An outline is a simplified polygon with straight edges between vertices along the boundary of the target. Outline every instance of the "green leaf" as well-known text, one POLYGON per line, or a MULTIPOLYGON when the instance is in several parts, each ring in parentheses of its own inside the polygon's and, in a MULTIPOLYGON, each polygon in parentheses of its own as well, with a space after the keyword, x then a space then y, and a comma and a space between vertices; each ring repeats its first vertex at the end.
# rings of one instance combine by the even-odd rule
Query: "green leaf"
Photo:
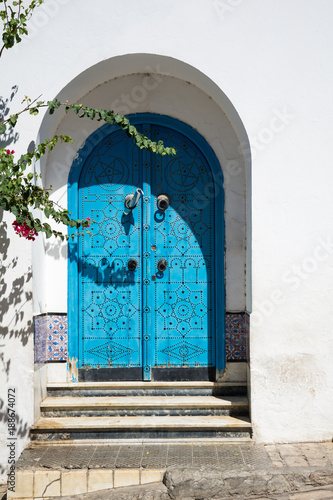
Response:
POLYGON ((43 226, 42 226, 47 238, 50 238, 52 235, 52 230, 50 225, 46 223, 44 223, 43 226))
POLYGON ((100 118, 100 119, 105 120, 107 114, 105 110, 97 110, 96 112, 99 114, 100 118))
POLYGON ((73 104, 75 105, 72 105, 72 108, 75 113, 78 114, 80 110, 81 110, 83 106, 82 104, 77 105, 73 104))
POLYGON ((2 123, 0 123, 0 134, 4 134, 6 131, 6 124, 2 123))
POLYGON ((84 111, 85 115, 89 118, 93 120, 95 118, 95 114, 96 114, 94 109, 86 107, 84 111))
POLYGON ((72 143, 74 142, 71 136, 69 136, 61 134, 59 137, 60 137, 61 141, 61 142, 68 143, 72 143))
POLYGON ((23 160, 27 162, 30 161, 31 157, 31 153, 27 153, 23 155, 23 160))
POLYGON ((105 122, 109 124, 113 125, 115 120, 114 119, 114 118, 109 115, 107 115, 105 119, 105 122))
POLYGON ((11 126, 14 127, 15 127, 16 123, 17 123, 18 115, 16 114, 12 115, 11 115, 8 121, 11 126))
POLYGON ((18 216, 20 212, 18 208, 14 205, 15 206, 11 206, 11 212, 16 216, 18 216))

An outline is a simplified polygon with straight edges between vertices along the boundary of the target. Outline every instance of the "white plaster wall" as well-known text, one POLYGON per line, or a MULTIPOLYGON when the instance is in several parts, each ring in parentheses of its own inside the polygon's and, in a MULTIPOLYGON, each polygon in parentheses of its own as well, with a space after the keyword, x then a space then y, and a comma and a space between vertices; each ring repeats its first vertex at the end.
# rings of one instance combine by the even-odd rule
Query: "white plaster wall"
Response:
POLYGON ((10 437, 7 419, 8 411, 8 390, 11 389, 10 394, 15 390, 15 404, 14 408, 16 417, 15 442, 15 454, 16 460, 29 440, 28 432, 33 422, 33 408, 34 376, 33 353, 32 302, 31 243, 24 240, 15 235, 12 225, 14 219, 13 215, 3 214, 0 208, 0 482, 4 481, 9 457, 8 438, 10 437))
POLYGON ((42 400, 46 398, 47 394, 48 370, 48 364, 44 363, 38 366, 35 366, 34 377, 34 422, 39 418, 41 413, 40 410, 40 404, 42 400))
POLYGON ((67 363, 63 362, 63 363, 59 362, 56 362, 52 363, 48 363, 47 366, 47 382, 50 383, 64 383, 68 381, 67 376, 68 376, 67 367, 67 363))
MULTIPOLYGON (((268 442, 331 439, 333 425, 332 321, 333 277, 331 215, 333 211, 332 183, 333 179, 331 138, 333 73, 331 61, 333 3, 329 0, 245 0, 241 1, 189 0, 148 0, 119 2, 114 0, 100 0, 94 10, 88 0, 49 0, 34 23, 33 36, 11 52, 5 52, 1 65, 7 72, 1 74, 1 93, 8 94, 12 85, 17 84, 19 89, 11 105, 18 110, 23 95, 52 97, 88 68, 98 64, 101 72, 94 70, 95 85, 86 89, 81 81, 83 95, 100 83, 112 79, 111 57, 136 53, 153 53, 177 59, 197 69, 213 81, 228 97, 238 112, 250 138, 252 157, 252 235, 248 233, 252 251, 247 261, 252 267, 252 285, 247 308, 253 311, 251 333, 251 381, 252 413, 255 440, 268 442)), ((20 138, 14 149, 21 153, 36 138, 43 117, 24 116, 18 126, 20 138)), ((243 129, 232 124, 239 138, 243 129)), ((68 87, 68 98, 75 94, 73 87, 68 87)), ((47 122, 46 133, 52 130, 51 122, 47 122)))

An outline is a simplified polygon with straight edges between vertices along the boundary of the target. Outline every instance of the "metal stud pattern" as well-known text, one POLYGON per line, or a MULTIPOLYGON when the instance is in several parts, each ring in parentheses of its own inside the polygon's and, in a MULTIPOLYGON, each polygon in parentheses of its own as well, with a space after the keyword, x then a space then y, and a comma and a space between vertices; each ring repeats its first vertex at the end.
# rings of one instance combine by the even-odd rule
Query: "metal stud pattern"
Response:
POLYGON ((80 219, 92 218, 91 235, 81 239, 79 259, 80 289, 80 367, 111 368, 143 367, 143 379, 149 379, 151 367, 206 367, 215 365, 214 318, 213 312, 214 296, 214 274, 212 270, 214 255, 214 183, 209 164, 197 146, 181 133, 162 126, 150 124, 139 126, 145 135, 175 146, 178 152, 175 158, 159 156, 140 150, 119 131, 108 136, 95 147, 83 166, 79 182, 80 219), (124 199, 138 188, 143 188, 144 196, 130 214, 124 214, 124 199), (157 208, 157 196, 167 193, 171 205, 164 212, 157 208), (161 259, 167 260, 167 268, 163 273, 156 266, 161 259), (128 259, 135 259, 139 264, 134 271, 128 269, 128 259))
POLYGON ((214 301, 213 279, 211 266, 214 249, 214 209, 214 185, 209 165, 200 150, 188 139, 181 134, 162 126, 157 126, 152 131, 155 140, 162 140, 167 144, 174 144, 178 153, 174 158, 157 157, 152 182, 155 195, 167 194, 171 204, 165 212, 158 210, 156 195, 154 200, 154 241, 157 247, 155 267, 160 259, 164 259, 169 263, 165 272, 156 274, 154 299, 155 309, 155 366, 188 367, 210 366, 214 365, 213 324, 212 305, 214 301))
POLYGON ((79 195, 81 203, 81 211, 80 216, 84 219, 89 217, 94 221, 90 228, 92 235, 82 238, 79 261, 81 280, 80 286, 81 308, 81 345, 80 360, 82 366, 103 367, 140 367, 142 362, 141 331, 141 289, 140 285, 141 279, 140 257, 141 249, 141 212, 136 207, 134 220, 134 211, 124 216, 124 201, 127 195, 134 193, 140 184, 139 149, 130 143, 120 130, 109 136, 96 147, 86 162, 82 171, 79 184, 79 195), (133 272, 128 269, 129 257, 138 260, 138 268, 133 272))

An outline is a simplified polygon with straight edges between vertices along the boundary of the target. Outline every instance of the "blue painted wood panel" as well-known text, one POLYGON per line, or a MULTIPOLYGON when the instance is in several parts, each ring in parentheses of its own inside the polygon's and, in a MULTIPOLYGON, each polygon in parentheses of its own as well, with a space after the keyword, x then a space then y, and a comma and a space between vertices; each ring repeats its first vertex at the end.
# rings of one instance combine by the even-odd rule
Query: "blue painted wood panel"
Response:
POLYGON ((80 365, 94 367, 136 367, 142 365, 141 296, 141 266, 134 272, 128 271, 127 264, 129 258, 135 258, 139 263, 141 256, 141 210, 134 211, 127 215, 123 215, 125 197, 135 191, 141 184, 141 166, 139 160, 140 150, 132 144, 122 132, 118 131, 105 138, 93 151, 85 162, 79 181, 79 217, 83 219, 89 217, 95 221, 90 228, 91 234, 80 239, 79 264, 79 273, 81 277, 79 285, 80 333, 80 365))
POLYGON ((214 299, 214 278, 211 265, 214 257, 214 197, 212 173, 206 159, 196 145, 180 132, 156 124, 151 130, 151 136, 156 140, 162 140, 167 144, 172 144, 177 150, 177 155, 172 158, 159 156, 154 158, 151 173, 151 202, 148 207, 151 212, 151 218, 154 222, 151 237, 156 247, 153 266, 156 271, 158 261, 162 258, 166 259, 168 266, 165 272, 157 272, 155 281, 149 289, 150 300, 155 309, 154 334, 154 366, 181 367, 200 367, 213 366, 215 361, 215 348, 213 340, 214 324, 213 305, 214 299), (160 194, 167 194, 170 200, 170 206, 165 212, 158 210, 157 199, 160 194))
MULTIPOLYGON (((132 122, 147 136, 174 146, 178 150, 175 157, 159 156, 140 150, 116 127, 102 128, 101 138, 93 149, 87 147, 73 164, 70 188, 69 207, 76 216, 83 219, 89 217, 95 221, 91 226, 91 235, 76 239, 69 247, 70 273, 73 287, 69 300, 69 320, 73 329, 77 328, 79 367, 102 368, 142 368, 143 379, 150 380, 152 367, 177 368, 224 367, 223 323, 224 289, 223 259, 216 259, 216 253, 224 255, 223 216, 218 225, 216 218, 217 209, 223 210, 223 191, 216 181, 222 179, 219 165, 205 141, 192 129, 171 118, 145 114, 132 117, 132 122), (138 189, 143 189, 144 195, 137 206, 128 214, 124 214, 125 197, 138 189), (158 209, 157 200, 160 194, 169 196, 170 205, 165 212, 158 209), (128 270, 128 262, 132 257, 139 264, 135 271, 128 270), (167 269, 161 273, 157 268, 160 259, 167 260, 167 269), (74 168, 82 170, 76 174, 74 168)), ((69 342, 69 357, 76 352, 75 339, 69 342)))

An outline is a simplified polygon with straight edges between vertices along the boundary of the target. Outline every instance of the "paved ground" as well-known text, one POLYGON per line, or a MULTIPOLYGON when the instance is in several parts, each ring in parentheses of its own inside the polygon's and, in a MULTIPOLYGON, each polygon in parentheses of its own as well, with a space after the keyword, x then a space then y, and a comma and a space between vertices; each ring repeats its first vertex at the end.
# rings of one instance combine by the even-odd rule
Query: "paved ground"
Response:
MULTIPOLYGON (((246 498, 246 500, 308 500, 333 500, 333 486, 328 487, 312 488, 305 490, 289 494, 284 493, 276 495, 274 494, 267 496, 253 496, 246 498)), ((242 500, 245 500, 243 497, 242 500)))
MULTIPOLYGON (((62 500, 99 500, 102 498, 106 500, 120 500, 124 499, 133 500, 156 500, 163 497, 155 495, 160 491, 163 491, 161 485, 154 484, 153 486, 147 487, 146 486, 144 496, 138 496, 137 489, 124 488, 121 496, 111 490, 102 494, 92 494, 80 495, 73 497, 62 497, 62 500)), ((243 496, 231 497, 235 500, 333 500, 333 487, 322 487, 289 494, 282 494, 266 496, 243 496)), ((226 497, 221 497, 215 500, 231 500, 230 496, 226 497)), ((207 498, 202 499, 201 496, 199 500, 211 500, 207 498)), ((188 500, 184 498, 180 500, 188 500)), ((168 495, 166 499, 170 498, 168 495)))
MULTIPOLYGON (((288 464, 275 459, 275 448, 266 450, 264 446, 255 446, 251 443, 247 444, 164 444, 155 444, 133 445, 128 444, 118 445, 109 445, 41 446, 24 451, 17 464, 17 468, 22 469, 29 467, 34 467, 52 469, 106 469, 121 469, 125 468, 136 469, 165 469, 175 466, 210 466, 228 469, 243 469, 264 468, 281 465, 288 465, 292 459, 296 460, 300 458, 288 458, 288 464), (270 453, 275 461, 273 466, 270 453)), ((299 457, 300 452, 297 448, 293 454, 299 457)), ((331 466, 331 461, 326 463, 331 466)))
POLYGON ((17 464, 18 469, 30 467, 53 469, 61 468, 66 469, 132 468, 154 469, 161 468, 165 469, 175 466, 211 466, 221 468, 225 470, 234 469, 248 470, 276 468, 311 467, 309 468, 333 467, 333 443, 314 443, 274 445, 255 445, 251 442, 242 444, 230 444, 226 443, 214 444, 154 444, 132 445, 128 444, 116 445, 88 445, 56 446, 39 446, 27 449, 22 454, 17 464))
POLYGON ((262 497, 252 497, 255 498, 261 498, 261 500, 333 500, 333 486, 328 487, 323 487, 295 493, 289 494, 283 494, 276 496, 262 497))
POLYGON ((92 500, 102 499, 117 500, 222 500, 227 499, 250 500, 254 499, 271 500, 333 500, 333 442, 276 445, 256 445, 252 443, 236 444, 171 444, 115 445, 92 445, 54 446, 38 447, 25 450, 17 464, 18 469, 41 470, 41 469, 66 471, 76 469, 87 471, 104 469, 113 470, 114 478, 118 470, 126 474, 139 469, 140 476, 156 469, 163 469, 164 475, 163 482, 124 488, 117 488, 72 496, 61 499, 92 500))

